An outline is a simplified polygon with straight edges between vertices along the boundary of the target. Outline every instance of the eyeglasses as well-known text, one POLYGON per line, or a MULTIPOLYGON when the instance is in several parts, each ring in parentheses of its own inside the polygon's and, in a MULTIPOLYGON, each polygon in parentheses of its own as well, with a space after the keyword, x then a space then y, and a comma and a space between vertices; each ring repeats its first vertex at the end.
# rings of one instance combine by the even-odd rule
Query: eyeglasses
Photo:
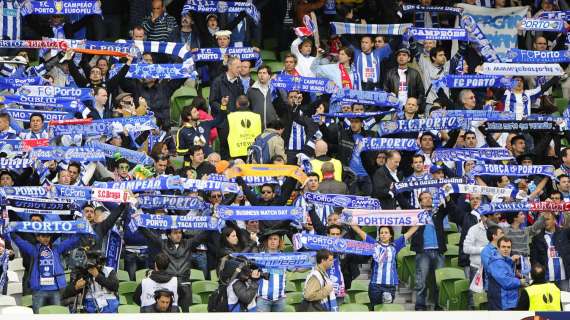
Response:
POLYGON ((261 193, 264 194, 270 194, 274 192, 267 190, 266 190, 262 190, 261 193))

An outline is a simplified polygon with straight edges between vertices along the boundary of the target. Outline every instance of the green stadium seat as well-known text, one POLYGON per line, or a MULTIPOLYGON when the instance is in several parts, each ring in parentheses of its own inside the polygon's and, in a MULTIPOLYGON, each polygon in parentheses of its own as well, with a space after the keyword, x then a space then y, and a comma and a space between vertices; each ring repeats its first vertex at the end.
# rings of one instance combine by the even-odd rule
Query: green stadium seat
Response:
POLYGON ((296 292, 297 290, 297 289, 294 283, 290 281, 286 281, 286 285, 285 289, 286 293, 292 292, 296 292))
POLYGON ((218 284, 217 282, 204 280, 205 281, 196 281, 192 283, 192 292, 197 294, 200 295, 202 301, 208 301, 208 296, 218 288, 218 284))
POLYGON ((133 293, 135 292, 136 288, 136 287, 140 284, 134 281, 127 281, 125 282, 120 282, 119 285, 118 294, 124 296, 127 302, 127 304, 133 304, 133 293))
POLYGON ((127 271, 118 269, 120 270, 118 270, 116 271, 117 277, 120 282, 130 281, 129 275, 127 271))
POLYGON ((175 126, 179 126, 180 122, 180 115, 184 107, 190 105, 192 101, 198 94, 195 88, 187 86, 182 86, 173 93, 170 100, 170 115, 171 123, 175 126))
POLYGON ((450 295, 450 310, 467 310, 468 306, 468 299, 469 289, 470 283, 468 279, 462 279, 454 282, 454 290, 452 295, 450 295))
POLYGON ((340 305, 340 312, 367 312, 369 311, 368 306, 361 304, 352 303, 348 304, 344 304, 340 305))
POLYGON ((21 301, 20 304, 21 306, 30 307, 32 306, 32 295, 25 295, 21 297, 21 301))
POLYGON ((380 304, 374 306, 374 311, 386 312, 395 311, 405 311, 405 307, 403 305, 399 304, 380 304))
POLYGON ((66 307, 58 305, 51 305, 47 306, 44 306, 39 308, 39 314, 70 314, 69 309, 66 307))
POLYGON ((457 246, 459 245, 460 239, 461 234, 459 233, 449 233, 447 236, 447 241, 448 245, 452 245, 457 246))
POLYGON ((346 290, 349 297, 350 297, 350 301, 355 302, 355 295, 358 293, 363 292, 367 292, 368 290, 369 284, 369 280, 353 280, 351 284, 351 288, 346 290))
POLYGON ((476 310, 487 310, 487 302, 488 302, 487 298, 487 294, 484 292, 482 293, 473 293, 473 296, 474 306, 476 310))
POLYGON ((296 312, 295 307, 291 305, 286 304, 284 307, 283 312, 296 312))
POLYGON ((135 278, 137 283, 141 283, 144 278, 145 278, 147 273, 149 269, 140 269, 142 270, 137 270, 135 274, 135 278))
POLYGON ((119 305, 127 305, 128 303, 126 297, 123 295, 119 295, 119 305))
POLYGON ((306 272, 291 272, 287 274, 287 279, 295 284, 296 290, 297 291, 302 292, 303 290, 303 285, 309 273, 308 271, 306 272))
POLYGON ((445 268, 435 269, 435 276, 436 284, 439 290, 439 295, 438 300, 440 306, 448 310, 449 310, 449 300, 452 295, 453 297, 454 287, 454 282, 462 279, 466 279, 465 275, 463 270, 458 268, 445 268))
POLYGON ((192 293, 192 305, 201 304, 202 302, 201 296, 195 293, 192 293))
POLYGON ((210 273, 210 280, 213 281, 217 282, 218 280, 218 276, 216 270, 211 270, 210 273))
POLYGON ((458 257, 459 253, 459 247, 454 245, 449 245, 447 246, 447 250, 444 254, 445 258, 445 266, 447 267, 451 267, 451 259, 455 257, 458 257))
POLYGON ((261 50, 260 55, 264 62, 267 61, 274 61, 276 60, 276 56, 274 51, 268 50, 261 50))
POLYGON ((190 281, 192 282, 197 281, 201 281, 205 280, 205 278, 203 272, 200 270, 195 269, 191 269, 190 277, 190 281))
POLYGON ((206 313, 208 312, 207 307, 208 309, 208 305, 206 304, 196 304, 198 305, 193 305, 189 307, 189 312, 192 313, 206 313))
POLYGON ((136 305, 120 305, 118 309, 118 313, 140 313, 140 307, 136 305))
POLYGON ((301 292, 288 292, 286 298, 286 302, 288 305, 292 305, 294 306, 300 304, 303 300, 303 293, 301 292))
POLYGON ((369 297, 368 292, 358 292, 360 293, 356 293, 354 297, 355 297, 354 302, 355 303, 359 304, 370 305, 370 301, 369 297))

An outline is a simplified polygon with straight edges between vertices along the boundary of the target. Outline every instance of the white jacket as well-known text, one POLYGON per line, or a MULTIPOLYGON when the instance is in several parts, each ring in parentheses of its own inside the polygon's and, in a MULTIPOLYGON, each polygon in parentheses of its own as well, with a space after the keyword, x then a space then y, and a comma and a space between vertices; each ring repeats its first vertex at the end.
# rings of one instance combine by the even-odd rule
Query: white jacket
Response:
POLYGON ((463 249, 464 253, 469 254, 470 262, 470 266, 476 268, 481 268, 481 258, 480 254, 483 249, 489 242, 486 235, 486 228, 481 221, 471 227, 468 232, 463 244, 463 249))

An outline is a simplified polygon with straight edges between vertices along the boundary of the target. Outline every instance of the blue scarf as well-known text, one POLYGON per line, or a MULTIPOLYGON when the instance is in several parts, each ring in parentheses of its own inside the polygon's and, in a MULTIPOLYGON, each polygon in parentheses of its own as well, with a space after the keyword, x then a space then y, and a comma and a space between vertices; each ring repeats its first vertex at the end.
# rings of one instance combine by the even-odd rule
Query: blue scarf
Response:
POLYGON ((523 50, 512 48, 507 52, 506 57, 508 60, 505 62, 522 63, 561 63, 570 62, 570 51, 566 50, 558 51, 543 51, 523 50))
POLYGON ((12 78, 0 77, 0 89, 17 89, 22 86, 29 85, 40 85, 45 83, 45 79, 41 77, 18 78, 12 78))
POLYGON ((180 210, 201 210, 206 208, 207 206, 204 201, 197 197, 189 196, 177 196, 155 195, 141 195, 138 199, 140 208, 149 209, 157 209, 180 210))
POLYGON ((271 85, 276 89, 282 89, 286 91, 291 91, 295 90, 303 92, 326 93, 334 93, 338 91, 338 89, 334 81, 324 78, 294 76, 283 74, 279 74, 276 78, 271 80, 271 85))
POLYGON ((533 31, 544 31, 557 32, 561 32, 565 29, 563 20, 550 20, 534 19, 524 18, 521 23, 522 30, 533 31))
POLYGON ((189 0, 184 6, 182 10, 182 15, 186 15, 189 11, 193 11, 203 13, 237 14, 243 11, 246 11, 247 15, 251 17, 256 24, 260 24, 261 16, 259 12, 253 3, 245 2, 218 1, 200 0, 189 0))
POLYGON ((412 4, 405 4, 401 6, 404 13, 414 13, 418 11, 423 12, 441 12, 456 15, 461 15, 463 11, 463 8, 458 7, 442 6, 427 6, 412 4))
POLYGON ((256 61, 260 59, 259 53, 255 51, 253 47, 230 47, 225 49, 217 48, 202 48, 195 52, 193 52, 193 57, 195 61, 223 61, 225 55, 238 56, 242 60, 252 60, 256 61))
POLYGON ((487 195, 495 197, 502 198, 508 197, 515 198, 518 192, 518 189, 504 188, 492 187, 479 185, 469 184, 451 184, 452 193, 467 194, 474 194, 487 195))
POLYGON ((122 236, 115 225, 110 231, 107 243, 105 252, 106 262, 106 266, 113 268, 114 270, 118 270, 119 266, 119 262, 121 253, 122 243, 122 236))
POLYGON ((237 193, 241 191, 241 189, 238 184, 229 182, 215 181, 206 180, 188 179, 183 179, 181 183, 182 183, 184 189, 192 191, 221 191, 224 193, 228 192, 231 193, 237 193))
POLYGON ((45 107, 61 109, 67 112, 80 113, 84 111, 86 107, 78 100, 74 98, 62 97, 52 97, 32 96, 12 95, 0 96, 0 102, 6 104, 14 103, 17 104, 38 107, 45 107))
POLYGON ((2 255, 0 255, 0 266, 2 266, 2 272, 0 275, 0 290, 4 290, 3 289, 6 284, 8 280, 8 276, 7 276, 9 265, 9 258, 8 251, 5 249, 2 255))
POLYGON ((312 116, 312 117, 315 122, 319 122, 321 117, 332 118, 347 118, 351 119, 356 118, 361 118, 380 117, 397 112, 397 109, 392 109, 388 111, 365 112, 356 113, 350 112, 341 112, 321 114, 316 114, 312 116))
POLYGON ((413 27, 408 30, 410 36, 414 38, 414 40, 453 40, 466 41, 468 40, 467 33, 465 29, 457 28, 421 28, 413 27))
POLYGON ((99 41, 85 41, 65 40, 70 43, 70 47, 100 50, 111 50, 131 54, 134 56, 140 57, 142 53, 151 53, 166 54, 181 58, 186 63, 194 64, 192 62, 188 62, 192 59, 192 54, 188 47, 183 43, 152 41, 131 40, 119 43, 99 41))
POLYGON ((136 151, 100 142, 101 141, 91 141, 86 144, 86 146, 92 147, 101 152, 103 152, 106 157, 113 158, 117 154, 129 161, 129 162, 138 164, 142 164, 146 166, 150 166, 154 165, 154 160, 146 154, 141 152, 136 151))
POLYGON ((315 260, 316 254, 315 252, 307 252, 273 253, 266 252, 262 253, 232 253, 231 256, 236 257, 244 257, 252 261, 257 265, 267 269, 275 269, 298 268, 310 268, 314 266, 316 262, 315 260))
POLYGON ((26 122, 30 122, 30 116, 34 113, 40 113, 44 116, 44 120, 47 122, 54 120, 74 119, 72 114, 66 112, 56 111, 31 110, 29 109, 15 109, 7 108, 2 110, 2 112, 8 113, 12 120, 26 122))
POLYGON ((484 58, 486 62, 500 63, 501 61, 491 43, 482 31, 473 17, 468 15, 462 16, 460 21, 462 27, 466 29, 470 37, 478 46, 479 52, 484 58))
POLYGON ((56 137, 67 135, 73 136, 77 135, 90 136, 98 136, 103 135, 108 136, 113 133, 113 129, 108 123, 92 121, 91 123, 83 124, 70 124, 50 126, 49 128, 49 132, 51 136, 56 137))
POLYGON ((330 22, 331 30, 331 34, 341 35, 344 34, 363 34, 386 35, 392 35, 396 36, 401 35, 405 32, 406 29, 413 25, 408 23, 402 24, 358 24, 354 23, 334 22, 330 22))
POLYGON ((476 211, 480 213, 481 215, 485 215, 506 212, 513 212, 526 211, 524 212, 530 211, 531 208, 528 202, 523 202, 498 203, 493 202, 486 204, 482 204, 476 211))
MULTIPOLYGON (((136 64, 132 64, 127 73, 126 78, 145 79, 153 78, 154 79, 195 79, 195 75, 190 65, 182 64, 149 64, 140 63, 136 64)), ((122 64, 114 64, 109 72, 109 77, 114 77, 124 65, 122 64)))
POLYGON ((7 210, 19 213, 33 214, 50 215, 71 215, 74 207, 71 201, 59 199, 54 200, 50 199, 32 199, 24 197, 16 197, 12 196, 5 199, 6 206, 7 210))
POLYGON ((368 256, 374 255, 376 244, 372 243, 341 238, 306 234, 294 234, 293 240, 294 246, 303 247, 310 250, 315 250, 326 249, 333 252, 344 254, 352 254, 368 256))
POLYGON ((445 178, 443 179, 426 179, 411 181, 394 183, 393 189, 395 193, 397 193, 414 190, 415 189, 421 189, 435 187, 440 187, 446 184, 461 184, 466 183, 466 178, 445 178))
POLYGON ((39 251, 38 266, 41 266, 38 271, 39 271, 39 283, 40 287, 44 290, 52 290, 57 289, 57 285, 55 277, 55 263, 53 250, 49 247, 44 245, 39 245, 39 251))
POLYGON ((288 206, 225 206, 221 205, 216 207, 216 212, 221 219, 246 221, 253 220, 302 220, 304 216, 304 209, 288 206))
MULTIPOLYGON (((508 88, 512 87, 512 79, 500 76, 484 75, 473 75, 470 74, 466 75, 446 75, 440 79, 432 81, 435 90, 443 87, 452 88, 485 88, 489 87, 502 88, 508 88)), ((463 111, 461 110, 451 110, 454 111, 463 111)))
POLYGON ((180 190, 181 186, 179 176, 162 176, 155 178, 151 178, 143 180, 134 180, 118 182, 94 182, 92 187, 101 188, 126 189, 130 190, 134 192, 156 191, 165 190, 180 190))
POLYGON ((32 167, 34 163, 31 159, 13 158, 0 158, 0 169, 14 170, 19 169, 23 169, 27 168, 32 167))
POLYGON ((365 209, 381 209, 380 203, 377 199, 365 196, 344 195, 338 194, 325 194, 306 192, 304 195, 305 200, 310 203, 340 207, 351 209, 356 209, 360 208, 365 209))
POLYGON ((48 161, 49 160, 56 160, 63 159, 67 161, 74 162, 86 162, 105 161, 105 155, 103 152, 99 151, 94 148, 84 147, 57 147, 52 146, 48 147, 34 147, 30 153, 30 158, 34 158, 40 160, 48 161))
POLYGON ((162 215, 140 214, 133 219, 138 227, 142 227, 151 229, 168 230, 219 230, 220 222, 222 222, 209 216, 188 216, 166 215, 162 215))
POLYGON ((512 121, 487 121, 485 124, 485 128, 487 132, 515 132, 522 131, 529 132, 527 131, 536 132, 556 132, 560 131, 560 127, 556 123, 552 121, 520 120, 516 121, 514 120, 512 121))
POLYGON ((62 97, 73 98, 82 101, 93 100, 93 90, 90 88, 78 88, 66 87, 46 86, 26 85, 21 87, 17 90, 17 94, 24 96, 44 97, 48 97, 55 98, 62 97))
POLYGON ((48 190, 44 187, 38 187, 0 187, 0 196, 4 197, 9 196, 21 196, 35 198, 43 198, 49 196, 48 190))
POLYGON ((21 8, 21 14, 24 16, 31 14, 50 15, 91 15, 93 14, 102 15, 101 4, 99 1, 91 0, 69 0, 63 1, 48 0, 44 1, 29 1, 24 3, 21 8))
POLYGON ((549 165, 534 165, 530 166, 516 165, 483 164, 482 164, 476 164, 472 171, 471 170, 470 175, 475 176, 512 176, 525 177, 533 175, 540 175, 547 176, 551 178, 556 178, 554 172, 556 167, 549 165))
POLYGON ((514 159, 510 153, 507 149, 501 148, 456 148, 454 149, 437 149, 433 152, 432 157, 432 162, 453 161, 460 161, 479 160, 488 161, 509 160, 514 159))
POLYGON ((95 236, 96 235, 91 226, 86 220, 82 219, 81 220, 65 221, 52 221, 34 222, 28 221, 10 222, 7 229, 7 232, 20 232, 31 233, 54 234, 89 234, 95 236))
POLYGON ((336 94, 332 97, 332 101, 338 102, 342 104, 359 104, 379 106, 395 107, 400 108, 400 102, 395 94, 389 92, 379 91, 364 91, 348 89, 343 89, 336 94))
POLYGON ((445 118, 434 118, 422 119, 402 120, 386 121, 380 122, 379 134, 380 136, 403 132, 421 132, 435 130, 451 130, 469 126, 469 121, 463 118, 453 118, 447 117, 445 118))
POLYGON ((485 110, 435 110, 431 115, 432 118, 443 117, 452 117, 463 118, 471 120, 487 121, 488 120, 515 120, 515 114, 510 112, 489 111, 485 110))
POLYGON ((392 150, 417 151, 419 147, 416 140, 414 139, 388 138, 366 138, 366 137, 359 140, 357 148, 361 152, 371 151, 392 150))
POLYGON ((537 17, 538 19, 547 20, 564 20, 569 21, 570 19, 570 11, 542 11, 537 17))
POLYGON ((352 209, 344 209, 341 215, 341 222, 345 224, 364 226, 407 226, 422 225, 427 223, 431 219, 431 215, 430 211, 416 209, 412 210, 374 210, 352 209))
POLYGON ((92 189, 89 187, 74 186, 66 185, 62 185, 56 184, 52 190, 52 196, 60 198, 70 199, 82 201, 92 201, 92 189))

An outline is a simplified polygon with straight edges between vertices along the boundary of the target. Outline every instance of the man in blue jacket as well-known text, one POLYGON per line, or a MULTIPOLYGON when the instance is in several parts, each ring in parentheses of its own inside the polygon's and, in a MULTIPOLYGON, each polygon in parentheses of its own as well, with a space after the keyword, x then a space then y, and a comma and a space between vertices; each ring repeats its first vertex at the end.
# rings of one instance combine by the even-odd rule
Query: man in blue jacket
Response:
POLYGON ((490 275, 489 277, 488 296, 488 306, 489 310, 511 310, 517 307, 519 287, 524 286, 527 280, 517 278, 515 274, 515 266, 514 262, 510 256, 511 252, 512 242, 508 237, 502 237, 498 242, 498 254, 494 255, 490 257, 489 266, 488 270, 490 275))
POLYGON ((77 246, 80 242, 81 237, 78 235, 73 235, 62 241, 56 246, 52 246, 52 234, 36 234, 36 243, 34 244, 24 240, 15 233, 11 233, 10 236, 22 252, 30 256, 32 260, 29 282, 29 286, 32 292, 32 306, 34 313, 38 313, 40 307, 47 305, 59 305, 61 301, 60 291, 66 287, 66 281, 65 274, 60 257, 62 253, 70 250, 77 246))

